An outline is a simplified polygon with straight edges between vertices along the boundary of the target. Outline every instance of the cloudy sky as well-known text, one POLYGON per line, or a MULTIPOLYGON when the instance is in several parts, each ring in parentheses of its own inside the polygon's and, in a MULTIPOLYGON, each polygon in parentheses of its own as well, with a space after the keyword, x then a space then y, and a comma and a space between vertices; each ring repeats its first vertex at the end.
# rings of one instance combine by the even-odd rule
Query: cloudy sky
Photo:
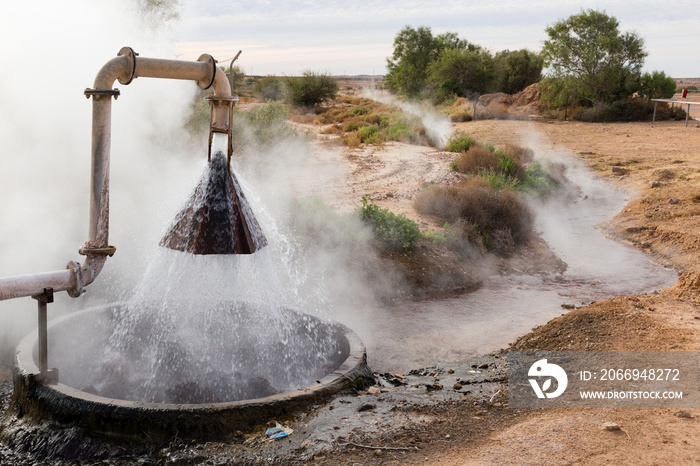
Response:
POLYGON ((461 37, 495 51, 521 49, 539 50, 546 37, 545 28, 558 20, 580 12, 582 8, 600 9, 617 18, 622 31, 635 31, 644 38, 648 54, 645 70, 661 70, 674 77, 700 77, 697 47, 700 42, 700 10, 696 1, 607 0, 603 1, 539 0, 504 0, 497 2, 462 0, 444 0, 437 2, 411 0, 393 1, 313 0, 265 1, 183 0, 181 19, 172 27, 178 53, 182 58, 196 59, 204 50, 221 60, 232 58, 238 50, 244 51, 238 63, 249 73, 261 75, 272 74, 297 74, 304 70, 328 71, 334 74, 382 74, 386 72, 386 58, 392 54, 394 36, 404 26, 430 26, 434 34, 450 31, 457 32, 461 37))

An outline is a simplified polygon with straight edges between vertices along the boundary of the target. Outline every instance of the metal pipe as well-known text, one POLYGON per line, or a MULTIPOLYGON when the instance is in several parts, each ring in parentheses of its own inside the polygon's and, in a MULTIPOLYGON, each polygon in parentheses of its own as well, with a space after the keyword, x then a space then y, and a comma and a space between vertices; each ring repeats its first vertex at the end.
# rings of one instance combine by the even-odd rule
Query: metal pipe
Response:
MULTIPOLYGON (((93 89, 86 89, 85 96, 93 99, 92 130, 92 146, 89 235, 87 241, 79 252, 86 256, 85 263, 69 262, 67 270, 0 279, 0 300, 40 295, 46 287, 57 291, 66 291, 73 297, 79 296, 87 285, 93 282, 106 262, 107 256, 112 256, 116 249, 108 244, 109 220, 109 180, 111 133, 111 113, 112 97, 118 98, 120 91, 112 86, 117 79, 121 84, 127 85, 138 77, 192 80, 200 87, 206 89, 213 86, 214 96, 225 99, 232 98, 229 80, 210 55, 202 54, 196 62, 147 58, 140 58, 130 47, 123 47, 117 56, 108 61, 100 70, 95 79, 93 89)), ((212 106, 212 121, 227 129, 230 124, 230 109, 226 106, 212 106)))

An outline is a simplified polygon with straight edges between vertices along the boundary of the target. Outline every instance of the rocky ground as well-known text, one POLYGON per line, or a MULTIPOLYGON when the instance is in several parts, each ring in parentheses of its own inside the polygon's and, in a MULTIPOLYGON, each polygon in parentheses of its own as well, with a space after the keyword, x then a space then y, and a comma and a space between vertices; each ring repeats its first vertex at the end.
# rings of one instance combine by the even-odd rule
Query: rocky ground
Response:
MULTIPOLYGON (((277 420, 295 431, 286 439, 271 442, 265 439, 264 428, 221 442, 187 444, 178 440, 146 450, 118 445, 103 451, 105 457, 120 455, 105 464, 442 464, 446 465, 469 464, 695 464, 700 450, 700 410, 640 409, 577 409, 515 410, 507 406, 504 354, 500 352, 458 363, 431 367, 404 374, 379 374, 378 383, 370 391, 339 397, 295 418, 277 420), (618 431, 602 429, 608 421, 619 425, 618 431)), ((548 149, 557 148, 573 152, 602 177, 633 195, 630 204, 604 227, 607 233, 642 249, 675 266, 681 274, 678 284, 657 293, 608 299, 566 313, 513 342, 515 349, 570 350, 650 350, 679 351, 700 350, 700 256, 700 124, 692 121, 687 129, 682 122, 595 124, 542 120, 529 121, 489 120, 455 124, 455 131, 498 145, 511 143, 548 149)), ((356 201, 357 193, 373 194, 379 205, 419 220, 425 229, 431 220, 418 218, 412 210, 410 199, 425 181, 449 182, 450 172, 441 167, 450 156, 428 148, 415 148, 404 157, 402 147, 391 144, 338 154, 338 159, 350 165, 350 177, 337 189, 349 195, 336 195, 337 208, 356 201), (404 164, 397 171, 392 162, 404 164)), ((38 439, 25 448, 0 446, 0 463, 33 464, 31 451, 48 453, 61 450, 56 441, 29 430, 38 439)), ((9 374, 5 371, 0 396, 5 408, 9 395, 9 374)), ((78 461, 71 464, 94 464, 78 461)))

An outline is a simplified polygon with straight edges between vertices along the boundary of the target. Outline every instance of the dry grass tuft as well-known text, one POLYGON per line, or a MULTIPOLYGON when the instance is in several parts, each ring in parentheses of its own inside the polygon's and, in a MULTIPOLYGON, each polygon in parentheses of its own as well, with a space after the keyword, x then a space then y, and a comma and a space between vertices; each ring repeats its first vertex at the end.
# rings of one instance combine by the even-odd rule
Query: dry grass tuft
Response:
POLYGON ((497 171, 499 167, 499 163, 498 159, 490 150, 472 145, 466 152, 462 152, 454 161, 454 166, 458 172, 468 174, 476 175, 485 171, 497 171))

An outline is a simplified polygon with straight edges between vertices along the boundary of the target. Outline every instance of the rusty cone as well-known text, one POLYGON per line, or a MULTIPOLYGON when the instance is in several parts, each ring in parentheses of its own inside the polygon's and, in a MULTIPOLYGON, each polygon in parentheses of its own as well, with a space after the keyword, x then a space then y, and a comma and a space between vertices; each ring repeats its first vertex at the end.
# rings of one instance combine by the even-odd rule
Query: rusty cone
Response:
POLYGON ((225 156, 219 151, 209 163, 209 168, 198 184, 193 194, 185 206, 176 217, 174 222, 159 244, 168 248, 199 255, 218 254, 251 254, 265 246, 267 242, 241 190, 237 180, 232 172, 225 156))

